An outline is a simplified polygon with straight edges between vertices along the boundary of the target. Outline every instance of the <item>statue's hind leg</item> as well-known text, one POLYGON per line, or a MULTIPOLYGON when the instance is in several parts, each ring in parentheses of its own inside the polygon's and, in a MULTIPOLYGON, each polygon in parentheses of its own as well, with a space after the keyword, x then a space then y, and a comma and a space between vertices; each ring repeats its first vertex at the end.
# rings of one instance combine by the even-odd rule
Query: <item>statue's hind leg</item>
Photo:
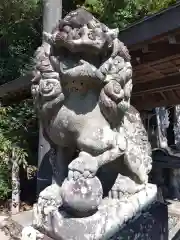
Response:
POLYGON ((120 174, 121 173, 119 173, 114 184, 112 188, 109 192, 108 196, 111 198, 113 198, 120 199, 124 197, 128 197, 142 190, 145 186, 144 184, 138 184, 134 181, 128 177, 120 174))

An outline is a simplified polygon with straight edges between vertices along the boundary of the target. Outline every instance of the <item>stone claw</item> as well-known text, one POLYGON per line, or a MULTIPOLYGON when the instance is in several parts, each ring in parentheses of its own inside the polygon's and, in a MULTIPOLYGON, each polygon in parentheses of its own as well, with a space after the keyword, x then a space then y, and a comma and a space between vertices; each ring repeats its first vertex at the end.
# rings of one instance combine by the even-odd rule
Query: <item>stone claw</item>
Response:
POLYGON ((77 180, 81 178, 91 178, 95 176, 98 169, 98 164, 96 158, 91 156, 91 155, 85 152, 81 152, 79 155, 79 157, 74 160, 70 163, 68 167, 69 169, 68 178, 69 180, 72 179, 76 181, 77 180))

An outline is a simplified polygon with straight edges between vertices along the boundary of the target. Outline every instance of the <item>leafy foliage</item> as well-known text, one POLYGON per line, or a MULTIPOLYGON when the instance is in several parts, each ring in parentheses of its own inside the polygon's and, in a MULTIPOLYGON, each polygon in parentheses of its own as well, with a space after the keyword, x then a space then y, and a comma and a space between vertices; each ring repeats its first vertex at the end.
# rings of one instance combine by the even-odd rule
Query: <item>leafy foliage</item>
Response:
POLYGON ((0 3, 0 47, 1 51, 0 58, 0 84, 16 79, 19 75, 24 73, 28 64, 36 49, 41 43, 42 21, 41 0, 1 0, 0 3))
POLYGON ((94 14, 102 21, 107 24, 111 27, 117 27, 121 28, 125 27, 129 24, 134 22, 146 16, 157 12, 163 9, 176 2, 176 0, 120 0, 83 0, 85 1, 80 0, 76 0, 74 1, 76 6, 83 6, 94 14))
MULTIPOLYGON (((0 31, 0 84, 16 79, 28 69, 28 65, 36 49, 41 43, 42 21, 42 10, 41 5, 42 1, 38 0, 0 0, 0 22, 1 26, 0 31)), ((34 165, 37 158, 37 134, 36 117, 34 113, 31 101, 27 100, 18 105, 14 105, 7 107, 0 107, 0 198, 2 199, 7 198, 11 191, 11 176, 12 162, 17 160, 17 163, 25 168, 29 164, 34 165)))
POLYGON ((0 130, 1 128, 0 136, 0 199, 6 198, 11 191, 11 174, 12 162, 15 161, 20 165, 22 165, 25 169, 28 164, 36 165, 37 155, 37 138, 38 140, 37 131, 37 121, 36 116, 33 110, 32 104, 32 100, 26 100, 18 105, 14 105, 6 107, 0 107, 0 130))

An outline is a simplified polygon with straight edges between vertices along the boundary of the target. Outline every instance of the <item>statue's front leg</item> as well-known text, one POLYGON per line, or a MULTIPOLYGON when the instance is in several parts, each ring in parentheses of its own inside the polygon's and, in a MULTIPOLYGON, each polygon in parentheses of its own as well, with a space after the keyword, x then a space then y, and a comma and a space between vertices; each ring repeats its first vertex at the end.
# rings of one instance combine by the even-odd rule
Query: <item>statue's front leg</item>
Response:
POLYGON ((120 147, 118 146, 117 146, 113 148, 109 150, 108 150, 101 154, 97 156, 93 156, 88 153, 84 152, 80 152, 79 157, 74 160, 69 164, 68 169, 69 167, 68 179, 72 179, 76 180, 82 177, 87 178, 91 178, 95 176, 99 168, 104 165, 115 160, 124 154, 125 149, 125 145, 123 149, 118 148, 120 147))
POLYGON ((111 190, 109 191, 108 196, 111 198, 121 199, 123 197, 127 197, 131 196, 136 193, 142 190, 145 186, 144 184, 139 184, 137 183, 129 177, 127 176, 122 175, 119 173, 113 186, 111 190))
POLYGON ((68 167, 69 171, 68 176, 69 179, 73 179, 76 180, 82 177, 87 178, 91 178, 95 176, 99 168, 108 163, 114 161, 118 158, 124 154, 127 147, 127 143, 124 132, 123 131, 117 132, 113 132, 113 131, 108 134, 113 134, 114 141, 113 139, 109 145, 109 149, 106 148, 103 153, 95 156, 89 153, 90 151, 91 153, 93 148, 94 150, 94 145, 97 144, 100 146, 102 145, 102 149, 103 149, 106 142, 95 142, 91 139, 86 139, 86 142, 80 142, 78 145, 87 151, 81 151, 78 157, 71 162, 68 167))

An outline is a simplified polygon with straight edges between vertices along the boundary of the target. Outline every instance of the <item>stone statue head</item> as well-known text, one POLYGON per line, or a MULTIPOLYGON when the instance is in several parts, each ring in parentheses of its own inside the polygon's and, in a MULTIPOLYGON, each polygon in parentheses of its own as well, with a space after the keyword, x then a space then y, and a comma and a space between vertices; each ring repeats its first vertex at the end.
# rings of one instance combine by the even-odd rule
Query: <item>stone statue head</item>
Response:
POLYGON ((76 10, 69 13, 64 19, 59 22, 59 24, 53 32, 52 37, 48 39, 57 47, 64 47, 68 49, 73 52, 79 52, 84 51, 84 48, 86 48, 86 51, 90 51, 94 53, 98 53, 111 44, 114 39, 117 38, 119 32, 118 29, 110 29, 105 25, 96 19, 93 15, 82 8, 76 10))

